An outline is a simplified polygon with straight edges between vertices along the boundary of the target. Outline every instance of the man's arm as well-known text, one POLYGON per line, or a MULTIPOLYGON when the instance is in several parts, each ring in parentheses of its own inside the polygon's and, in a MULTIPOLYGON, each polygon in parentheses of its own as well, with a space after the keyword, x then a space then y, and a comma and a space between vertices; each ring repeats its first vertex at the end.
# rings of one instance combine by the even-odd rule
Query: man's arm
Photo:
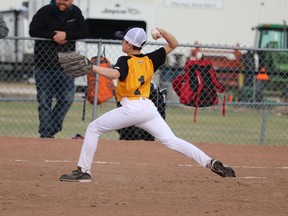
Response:
POLYGON ((33 17, 31 22, 29 26, 29 33, 31 37, 45 38, 52 39, 56 33, 56 32, 53 31, 48 29, 45 23, 45 18, 47 17, 46 10, 48 10, 48 6, 44 6, 44 7, 39 9, 33 17))
POLYGON ((72 30, 71 29, 67 29, 66 32, 66 39, 68 40, 72 40, 83 39, 87 38, 87 27, 85 21, 85 20, 82 13, 80 9, 75 6, 74 5, 75 13, 75 17, 77 28, 72 30))

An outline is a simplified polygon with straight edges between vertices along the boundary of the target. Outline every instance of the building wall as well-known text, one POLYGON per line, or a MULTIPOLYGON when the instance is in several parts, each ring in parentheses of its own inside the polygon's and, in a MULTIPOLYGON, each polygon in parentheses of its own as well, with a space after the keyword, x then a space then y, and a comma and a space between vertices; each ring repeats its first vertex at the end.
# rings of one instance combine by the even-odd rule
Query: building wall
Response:
MULTIPOLYGON (((89 0, 93 3, 100 2, 90 8, 86 5, 86 0, 74 0, 74 3, 80 6, 83 10, 84 17, 89 8, 89 16, 98 16, 93 14, 98 7, 109 5, 113 7, 117 4, 125 5, 127 7, 139 4, 145 4, 155 8, 156 13, 152 11, 145 10, 141 11, 147 17, 149 29, 154 25, 165 28, 169 31, 175 34, 181 43, 193 43, 197 41, 202 44, 221 44, 234 45, 238 43, 242 46, 253 46, 255 33, 250 28, 260 23, 283 23, 283 19, 288 22, 288 15, 287 11, 288 5, 288 0, 202 0, 202 2, 218 2, 220 6, 216 8, 205 8, 181 6, 182 2, 201 2, 198 0, 126 0, 106 0, 101 4, 102 0, 89 0), (179 3, 178 6, 170 6, 169 2, 174 2, 179 3)), ((13 8, 20 8, 22 0, 10 0, 8 1, 1 1, 1 10, 5 10, 13 8)), ((37 0, 44 2, 49 2, 49 0, 37 0)))
POLYGON ((254 45, 254 31, 251 30, 251 27, 255 26, 259 23, 283 23, 283 19, 288 22, 288 15, 287 11, 288 7, 288 0, 222 0, 222 7, 217 9, 203 9, 187 7, 169 7, 161 5, 162 0, 158 2, 158 7, 164 7, 161 13, 157 13, 157 23, 173 32, 181 42, 187 43, 185 42, 194 43, 196 40, 203 44, 221 44, 234 45, 239 42, 241 46, 250 46, 254 45))

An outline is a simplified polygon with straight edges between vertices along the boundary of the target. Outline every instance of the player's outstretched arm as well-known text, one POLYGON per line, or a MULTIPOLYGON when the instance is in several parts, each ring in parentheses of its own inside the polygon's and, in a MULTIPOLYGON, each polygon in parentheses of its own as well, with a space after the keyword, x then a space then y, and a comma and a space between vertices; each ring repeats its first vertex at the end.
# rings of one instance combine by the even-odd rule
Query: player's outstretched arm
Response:
POLYGON ((118 70, 111 68, 106 68, 95 65, 93 65, 92 71, 99 74, 100 75, 102 75, 110 79, 118 79, 120 76, 120 72, 118 70))

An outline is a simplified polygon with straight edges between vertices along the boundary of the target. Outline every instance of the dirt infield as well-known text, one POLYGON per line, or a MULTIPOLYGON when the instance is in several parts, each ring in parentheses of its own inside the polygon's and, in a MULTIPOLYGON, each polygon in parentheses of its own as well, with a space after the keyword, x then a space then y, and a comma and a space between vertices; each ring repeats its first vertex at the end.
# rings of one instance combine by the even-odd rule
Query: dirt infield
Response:
POLYGON ((204 144, 196 144, 208 154, 232 166, 236 172, 237 178, 222 178, 207 169, 201 168, 194 162, 182 155, 170 150, 158 142, 132 141, 113 141, 101 140, 92 169, 93 179, 92 183, 63 183, 58 180, 59 176, 73 170, 76 166, 83 140, 16 138, 0 137, 1 166, 0 197, 0 215, 26 216, 37 215, 67 215, 140 216, 167 216, 236 215, 248 216, 253 215, 281 216, 288 215, 288 146, 263 146, 204 144))

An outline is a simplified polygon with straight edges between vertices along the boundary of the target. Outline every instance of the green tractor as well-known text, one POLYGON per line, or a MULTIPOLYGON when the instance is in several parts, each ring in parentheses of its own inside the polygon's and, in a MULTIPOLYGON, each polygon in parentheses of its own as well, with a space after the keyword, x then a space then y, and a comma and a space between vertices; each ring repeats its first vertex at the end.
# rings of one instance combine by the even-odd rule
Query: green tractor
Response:
POLYGON ((285 21, 283 24, 260 24, 251 29, 256 30, 255 46, 256 50, 254 51, 248 51, 243 57, 244 72, 246 81, 248 81, 248 85, 252 91, 252 100, 255 102, 262 102, 271 98, 277 99, 277 101, 286 102, 288 101, 288 53, 287 49, 288 39, 287 32, 288 28, 285 21), (250 72, 254 70, 254 74, 250 72))

